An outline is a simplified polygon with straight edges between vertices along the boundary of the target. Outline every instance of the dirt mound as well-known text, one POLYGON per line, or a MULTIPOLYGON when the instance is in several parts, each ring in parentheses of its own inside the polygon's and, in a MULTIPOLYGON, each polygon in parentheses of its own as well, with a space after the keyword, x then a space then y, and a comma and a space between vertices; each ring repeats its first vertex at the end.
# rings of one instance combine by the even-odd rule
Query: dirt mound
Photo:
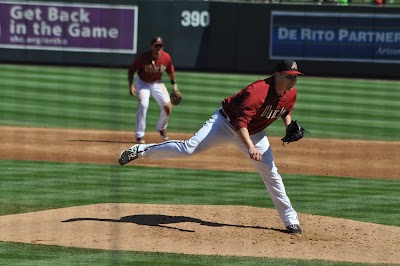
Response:
POLYGON ((217 206, 126 204, 100 204, 58 209, 23 214, 0 216, 0 241, 8 241, 28 243, 114 250, 165 252, 192 254, 290 258, 377 263, 396 263, 400 261, 399 242, 400 228, 396 227, 304 214, 300 214, 304 234, 300 237, 286 234, 277 214, 276 210, 243 206, 217 206))

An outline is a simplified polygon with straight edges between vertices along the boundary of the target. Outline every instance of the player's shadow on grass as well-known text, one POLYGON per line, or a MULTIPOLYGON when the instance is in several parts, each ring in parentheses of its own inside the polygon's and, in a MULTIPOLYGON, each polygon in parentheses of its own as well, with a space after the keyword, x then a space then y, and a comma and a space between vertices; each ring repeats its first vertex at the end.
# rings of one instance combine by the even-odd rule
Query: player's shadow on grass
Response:
POLYGON ((205 221, 195 218, 184 216, 172 216, 157 214, 141 214, 137 215, 133 215, 121 217, 119 220, 115 219, 89 218, 74 218, 62 221, 63 222, 91 221, 111 222, 124 223, 132 223, 140 225, 152 226, 171 229, 177 230, 185 232, 195 232, 194 230, 190 230, 177 228, 169 225, 170 224, 188 222, 193 223, 197 223, 201 225, 215 227, 223 227, 225 226, 230 227, 245 228, 254 229, 271 230, 286 233, 286 230, 279 229, 267 227, 239 225, 220 223, 205 221))

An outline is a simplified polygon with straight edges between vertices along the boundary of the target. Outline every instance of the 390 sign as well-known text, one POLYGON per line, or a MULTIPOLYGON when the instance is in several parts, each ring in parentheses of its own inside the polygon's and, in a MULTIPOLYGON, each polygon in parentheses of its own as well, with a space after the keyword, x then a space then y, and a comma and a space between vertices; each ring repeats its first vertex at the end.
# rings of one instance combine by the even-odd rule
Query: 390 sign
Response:
POLYGON ((198 10, 191 11, 187 10, 183 10, 181 14, 182 19, 181 21, 181 25, 185 27, 205 27, 209 26, 210 22, 210 16, 208 11, 196 11, 198 10))

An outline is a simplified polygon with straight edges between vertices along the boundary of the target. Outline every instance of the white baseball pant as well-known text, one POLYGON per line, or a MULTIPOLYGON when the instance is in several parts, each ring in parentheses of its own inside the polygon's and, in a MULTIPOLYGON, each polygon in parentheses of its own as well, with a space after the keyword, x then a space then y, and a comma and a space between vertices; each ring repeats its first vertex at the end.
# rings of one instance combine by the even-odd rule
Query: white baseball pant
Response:
MULTIPOLYGON (((200 130, 193 135, 190 139, 183 141, 169 141, 161 143, 145 144, 139 146, 139 157, 143 157, 151 159, 176 158, 192 155, 216 146, 232 143, 238 147, 248 157, 248 151, 246 147, 239 138, 234 128, 224 116, 222 116, 218 110, 209 118, 200 130)), ((255 146, 262 154, 262 161, 257 161, 251 160, 261 177, 268 192, 285 226, 293 224, 300 224, 296 212, 293 208, 287 195, 285 189, 282 179, 278 172, 274 162, 274 158, 272 152, 268 139, 264 131, 250 136, 255 146)))
POLYGON ((163 107, 170 102, 170 97, 167 89, 165 85, 161 81, 152 83, 145 82, 138 77, 135 80, 135 85, 138 102, 138 108, 136 114, 136 138, 143 138, 145 134, 146 124, 146 120, 147 112, 149 107, 150 93, 158 104, 161 109, 159 120, 157 124, 157 130, 162 130, 167 128, 169 115, 168 116, 163 107))

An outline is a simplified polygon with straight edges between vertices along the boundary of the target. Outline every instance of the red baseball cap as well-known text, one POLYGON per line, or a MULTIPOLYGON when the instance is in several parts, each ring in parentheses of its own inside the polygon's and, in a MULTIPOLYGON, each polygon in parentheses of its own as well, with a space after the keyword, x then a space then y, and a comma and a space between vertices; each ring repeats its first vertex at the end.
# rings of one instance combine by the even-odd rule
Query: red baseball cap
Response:
POLYGON ((153 45, 155 44, 159 44, 163 45, 164 43, 162 38, 158 36, 156 36, 151 40, 151 44, 153 45))
POLYGON ((287 59, 282 61, 281 61, 276 65, 275 72, 284 72, 285 74, 294 75, 302 75, 304 74, 298 71, 297 63, 293 60, 287 59))

